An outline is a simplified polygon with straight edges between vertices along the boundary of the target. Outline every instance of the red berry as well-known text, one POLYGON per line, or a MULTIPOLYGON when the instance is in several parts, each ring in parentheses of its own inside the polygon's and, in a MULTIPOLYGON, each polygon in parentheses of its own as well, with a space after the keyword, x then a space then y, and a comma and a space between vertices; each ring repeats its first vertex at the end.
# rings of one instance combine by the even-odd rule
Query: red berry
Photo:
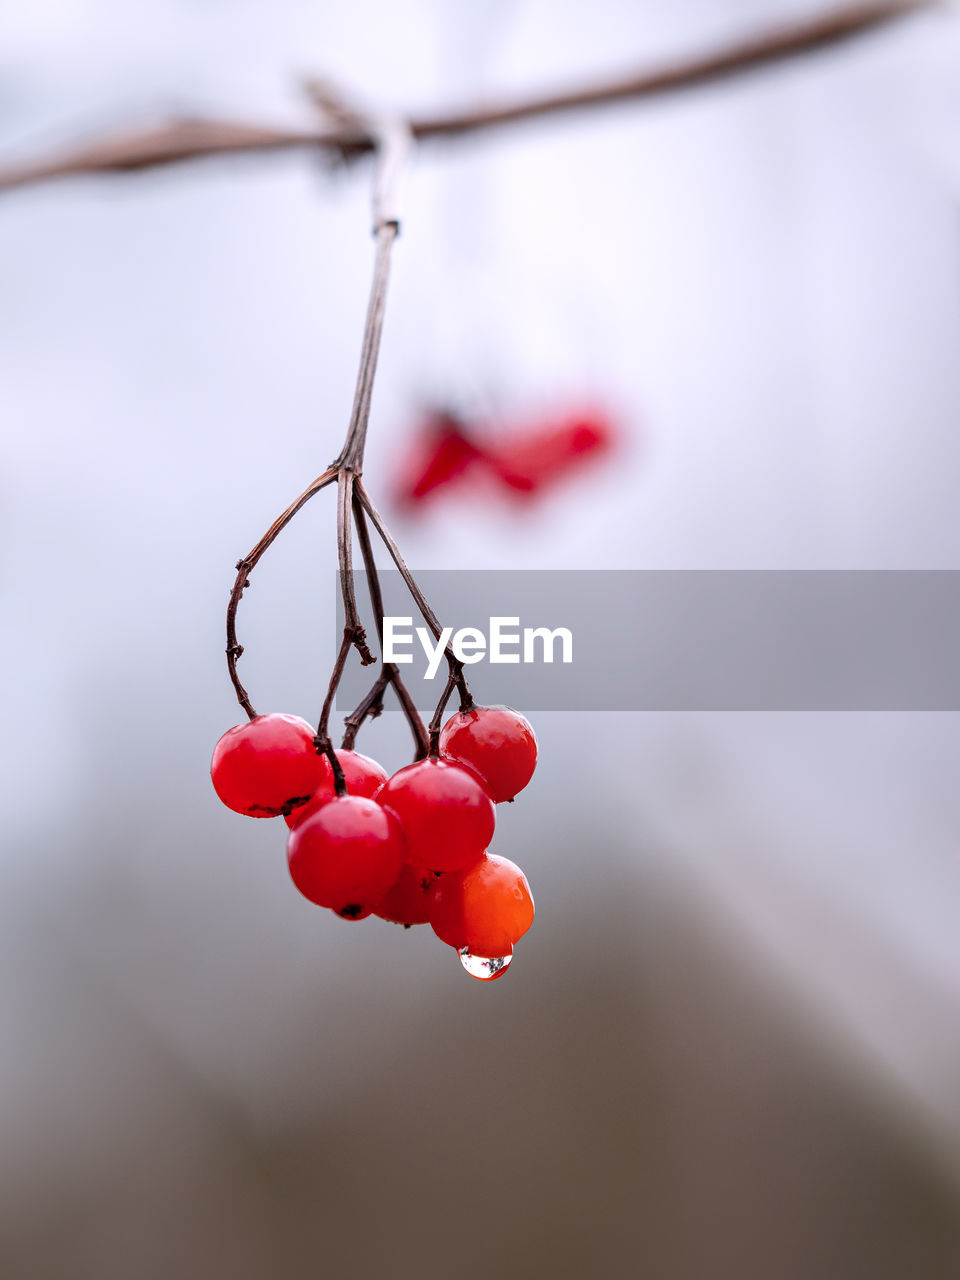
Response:
POLYGON ((238 813, 259 817, 271 817, 289 813, 309 800, 329 766, 317 753, 315 745, 315 729, 304 720, 292 715, 274 713, 257 717, 224 733, 215 747, 211 764, 211 777, 218 796, 225 805, 238 813))
POLYGON ((403 864, 404 852, 402 833, 391 815, 370 798, 346 795, 329 800, 290 832, 287 845, 288 864, 293 881, 302 894, 316 904, 331 908, 344 918, 355 920, 368 916, 397 879, 403 864))
POLYGON ((491 800, 474 774, 451 762, 428 758, 402 768, 387 781, 378 796, 378 802, 393 813, 402 826, 407 848, 407 859, 413 864, 444 872, 465 868, 482 856, 494 832, 495 812, 491 800))
MULTIPOLYGON (((339 750, 335 753, 343 771, 347 794, 373 798, 387 779, 387 773, 377 762, 359 753, 348 750, 339 750)), ((333 773, 328 757, 324 754, 321 758, 323 767, 323 775, 309 802, 284 817, 288 826, 292 828, 336 794, 333 773)))
POLYGON ((448 720, 440 735, 440 747, 445 756, 474 770, 482 779, 492 799, 497 803, 510 800, 527 785, 534 772, 537 761, 537 742, 533 729, 525 717, 508 707, 476 707, 464 713, 457 712, 448 720))
POLYGON ((511 955, 513 945, 530 927, 534 918, 534 904, 529 885, 522 871, 509 859, 488 854, 477 864, 464 871, 441 876, 431 888, 430 921, 437 936, 458 950, 466 949, 475 956, 492 958, 511 955))
POLYGON ((425 924, 429 922, 429 892, 436 878, 434 872, 405 862, 395 883, 377 905, 374 913, 384 920, 406 926, 425 924))

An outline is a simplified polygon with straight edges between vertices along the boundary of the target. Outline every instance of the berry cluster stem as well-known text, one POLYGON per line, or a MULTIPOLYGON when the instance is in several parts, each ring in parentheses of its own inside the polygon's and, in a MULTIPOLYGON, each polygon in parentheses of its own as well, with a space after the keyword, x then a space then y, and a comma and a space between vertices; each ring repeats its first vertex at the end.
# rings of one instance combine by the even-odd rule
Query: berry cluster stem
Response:
MULTIPOLYGON (((383 710, 383 694, 388 685, 392 686, 411 728, 416 744, 415 758, 420 759, 428 753, 429 743, 423 722, 395 664, 383 662, 378 678, 367 695, 359 705, 345 720, 345 731, 342 744, 343 749, 352 750, 358 730, 367 717, 376 717, 383 710)), ((377 633, 382 653, 384 609, 381 586, 364 510, 355 493, 353 506, 354 522, 366 573, 371 605, 376 622, 377 633)))
MULTIPOLYGON (((344 632, 325 697, 317 732, 317 749, 328 754, 338 794, 343 794, 343 775, 329 736, 329 717, 351 648, 356 648, 363 666, 374 662, 360 616, 354 588, 352 538, 356 531, 367 576, 370 598, 382 651, 384 605, 369 529, 368 518, 397 567, 413 599, 435 637, 441 635, 441 625, 402 558, 398 546, 364 488, 361 479, 374 380, 381 339, 392 249, 401 229, 394 202, 395 181, 412 139, 408 128, 402 121, 375 122, 369 126, 378 143, 373 196, 374 233, 376 246, 373 280, 367 309, 354 402, 344 444, 336 460, 276 519, 248 556, 239 561, 227 612, 227 666, 239 703, 251 720, 257 714, 237 674, 237 662, 244 649, 237 640, 236 613, 250 574, 264 552, 308 500, 333 481, 337 481, 337 539, 340 585, 344 614, 344 632)), ((385 690, 391 686, 410 725, 418 759, 436 751, 438 730, 429 735, 395 664, 382 662, 377 678, 365 698, 346 719, 343 748, 351 750, 363 721, 381 714, 385 690)), ((453 689, 459 688, 462 710, 473 705, 463 674, 463 665, 448 646, 445 652, 449 673, 447 687, 434 720, 440 716, 453 689)))

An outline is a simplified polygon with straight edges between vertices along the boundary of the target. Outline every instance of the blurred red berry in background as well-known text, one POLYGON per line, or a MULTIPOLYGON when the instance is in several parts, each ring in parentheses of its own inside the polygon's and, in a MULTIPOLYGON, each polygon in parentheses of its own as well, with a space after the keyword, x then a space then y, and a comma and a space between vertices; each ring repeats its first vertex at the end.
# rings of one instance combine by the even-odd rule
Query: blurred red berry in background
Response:
POLYGON ((409 510, 438 495, 440 491, 468 481, 486 481, 482 491, 498 490, 528 500, 542 496, 611 453, 620 444, 624 432, 608 413, 596 408, 583 408, 546 417, 531 424, 493 428, 488 424, 467 423, 449 411, 433 411, 426 415, 414 435, 396 481, 395 494, 397 504, 409 510))
POLYGON ((576 474, 612 450, 616 440, 616 432, 610 419, 599 412, 584 412, 546 421, 527 429, 502 436, 489 451, 489 461, 499 480, 514 492, 525 495, 536 495, 556 486, 561 481, 576 474))
POLYGON ((407 507, 420 503, 431 494, 463 476, 473 463, 482 458, 481 451, 468 436, 464 427, 452 414, 442 411, 430 413, 424 418, 411 442, 406 458, 401 466, 395 493, 397 504, 407 507))

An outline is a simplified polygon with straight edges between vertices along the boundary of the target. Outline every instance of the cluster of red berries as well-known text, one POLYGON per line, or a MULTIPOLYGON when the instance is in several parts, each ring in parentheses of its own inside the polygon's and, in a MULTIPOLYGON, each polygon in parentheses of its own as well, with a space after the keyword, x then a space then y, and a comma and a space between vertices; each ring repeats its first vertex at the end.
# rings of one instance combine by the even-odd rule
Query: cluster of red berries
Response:
POLYGON ((352 750, 336 751, 345 789, 338 795, 334 771, 311 726, 299 717, 282 714, 262 715, 227 731, 215 746, 211 767, 212 782, 221 801, 235 812, 256 817, 284 816, 288 826, 287 858, 292 881, 306 898, 350 921, 373 915, 406 926, 430 923, 440 939, 456 949, 467 972, 485 981, 500 976, 510 963, 514 944, 533 924, 534 906, 527 878, 512 861, 486 852, 495 828, 495 803, 511 800, 533 777, 538 748, 532 727, 522 715, 506 707, 477 707, 452 715, 440 733, 438 754, 413 762, 389 777, 377 762, 352 750))

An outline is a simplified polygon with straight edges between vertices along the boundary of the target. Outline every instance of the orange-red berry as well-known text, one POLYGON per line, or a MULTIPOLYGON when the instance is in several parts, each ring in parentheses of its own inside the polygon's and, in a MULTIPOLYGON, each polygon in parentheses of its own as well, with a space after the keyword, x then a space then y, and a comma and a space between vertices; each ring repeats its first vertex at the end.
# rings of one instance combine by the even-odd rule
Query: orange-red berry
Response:
POLYGON ((437 936, 459 951, 466 949, 475 956, 491 958, 509 956, 515 943, 530 928, 534 918, 534 904, 529 884, 520 868, 506 858, 488 854, 480 862, 466 870, 439 877, 430 890, 430 922, 437 936))

